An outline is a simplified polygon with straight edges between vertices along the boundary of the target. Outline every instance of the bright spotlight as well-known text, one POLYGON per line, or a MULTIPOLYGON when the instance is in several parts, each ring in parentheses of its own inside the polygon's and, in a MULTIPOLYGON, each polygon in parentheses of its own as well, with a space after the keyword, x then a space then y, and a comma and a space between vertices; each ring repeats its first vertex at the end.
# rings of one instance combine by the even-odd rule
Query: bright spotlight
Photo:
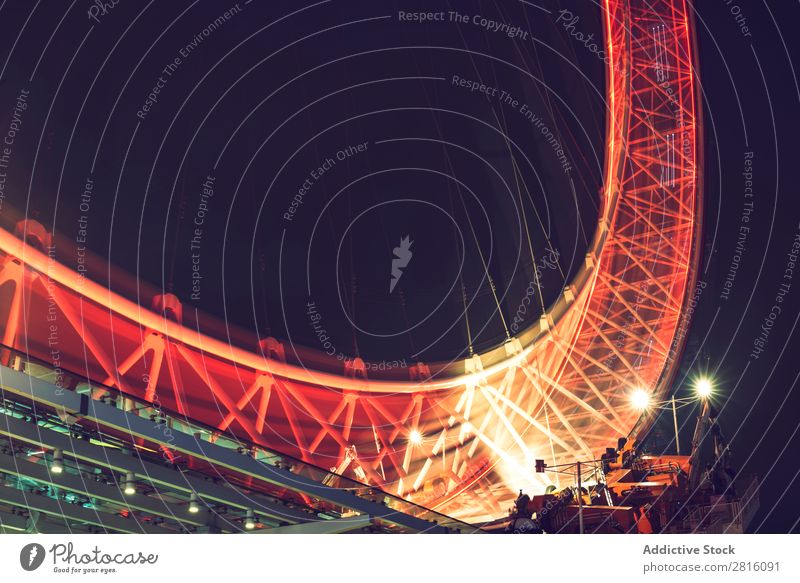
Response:
POLYGON ((696 386, 696 391, 698 396, 702 399, 706 399, 712 394, 713 386, 710 380, 706 378, 702 378, 697 381, 696 386))
POLYGON ((410 432, 408 438, 409 442, 415 445, 420 445, 423 441, 423 436, 421 432, 415 429, 410 432))
POLYGON ((650 396, 646 391, 642 389, 637 389, 631 396, 631 403, 635 408, 640 410, 644 410, 648 408, 650 404, 650 396))

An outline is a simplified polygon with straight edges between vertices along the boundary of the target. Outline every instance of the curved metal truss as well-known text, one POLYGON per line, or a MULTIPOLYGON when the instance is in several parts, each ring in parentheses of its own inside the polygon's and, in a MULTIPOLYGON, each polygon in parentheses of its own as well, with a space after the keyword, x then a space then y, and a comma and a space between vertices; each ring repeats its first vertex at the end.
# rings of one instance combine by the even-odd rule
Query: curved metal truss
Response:
POLYGON ((93 395, 99 399, 110 387, 241 438, 335 470, 450 515, 476 520, 503 513, 518 487, 540 492, 550 482, 532 469, 535 457, 554 464, 592 457, 634 428, 640 415, 628 402, 631 390, 659 393, 667 387, 685 331, 684 307, 694 282, 699 234, 698 140, 700 130, 692 53, 691 17, 684 0, 605 0, 603 9, 608 60, 607 85, 608 103, 605 184, 599 226, 582 271, 535 326, 490 354, 473 356, 456 374, 423 365, 414 366, 407 381, 370 380, 360 359, 346 363, 341 374, 308 370, 286 362, 283 345, 273 339, 263 340, 256 353, 222 342, 181 325, 180 303, 172 296, 158 296, 151 312, 82 277, 48 257, 49 236, 30 222, 22 223, 20 237, 1 231, 0 305, 3 309, 3 343, 97 381, 93 395))

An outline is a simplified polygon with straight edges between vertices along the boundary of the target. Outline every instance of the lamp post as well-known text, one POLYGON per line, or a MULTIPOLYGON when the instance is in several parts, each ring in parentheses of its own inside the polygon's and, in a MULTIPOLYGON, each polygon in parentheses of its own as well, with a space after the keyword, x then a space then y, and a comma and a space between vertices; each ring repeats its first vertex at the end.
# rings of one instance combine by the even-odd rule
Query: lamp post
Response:
POLYGON ((678 424, 677 418, 675 397, 674 394, 671 399, 673 417, 675 436, 676 447, 676 451, 677 455, 680 455, 680 446, 678 424))
MULTIPOLYGON (((581 461, 575 461, 578 504, 579 534, 584 534, 583 500, 582 497, 582 472, 581 461)), ((535 459, 535 469, 536 473, 544 473, 546 468, 548 467, 544 460, 540 459, 535 459)), ((570 466, 573 464, 561 464, 556 466, 550 466, 555 471, 560 471, 555 468, 562 468, 566 466, 570 466)), ((598 460, 592 460, 593 463, 598 460)))
POLYGON ((582 491, 581 478, 581 462, 577 460, 576 465, 577 486, 578 502, 579 531, 579 534, 584 534, 583 507, 582 491))

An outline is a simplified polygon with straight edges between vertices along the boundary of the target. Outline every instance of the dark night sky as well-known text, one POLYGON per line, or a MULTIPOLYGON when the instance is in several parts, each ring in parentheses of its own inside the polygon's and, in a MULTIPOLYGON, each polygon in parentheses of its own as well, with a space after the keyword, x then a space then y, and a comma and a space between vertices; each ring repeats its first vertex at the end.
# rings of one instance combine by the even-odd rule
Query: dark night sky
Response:
MULTIPOLYGON (((698 34, 702 88, 705 100, 705 188, 704 253, 699 281, 707 282, 696 307, 681 378, 677 379, 677 395, 688 395, 689 378, 705 372, 716 378, 721 425, 743 474, 756 474, 763 477, 760 512, 753 527, 773 532, 797 531, 800 512, 790 492, 797 487, 799 438, 797 434, 800 405, 797 356, 800 283, 796 267, 793 281, 784 277, 790 261, 789 253, 800 232, 800 204, 798 200, 798 108, 800 98, 793 62, 800 54, 800 45, 786 24, 796 22, 800 14, 798 3, 738 3, 749 30, 742 30, 725 2, 699 3, 698 34), (752 352, 764 324, 776 305, 780 308, 762 354, 752 352), (753 199, 745 198, 745 157, 752 153, 753 199), (742 256, 726 294, 726 284, 737 254, 742 256), (782 283, 790 283, 789 291, 782 302, 775 300, 782 283), (748 200, 753 202, 749 223, 743 222, 748 200)), ((681 435, 683 445, 690 442, 695 418, 688 418, 681 435)), ((669 436, 669 415, 661 425, 669 436)))
MULTIPOLYGON (((558 253, 558 267, 543 273, 543 301, 549 305, 579 266, 593 231, 602 176, 604 117, 603 62, 573 44, 550 15, 515 4, 481 8, 478 3, 460 3, 460 11, 524 24, 541 42, 514 43, 504 34, 473 26, 397 22, 397 11, 435 8, 429 3, 326 3, 306 10, 292 2, 251 2, 190 48, 195 36, 224 12, 218 2, 163 2, 148 9, 120 4, 87 34, 86 14, 71 12, 53 42, 70 50, 46 52, 32 81, 25 82, 38 59, 38 49, 15 50, 3 78, 3 94, 11 101, 20 86, 30 86, 32 107, 25 126, 41 123, 57 89, 30 189, 30 169, 20 165, 7 205, 19 210, 26 208, 69 240, 79 231, 80 197, 90 176, 95 190, 88 215, 88 246, 101 257, 96 276, 105 278, 105 260, 159 289, 175 292, 187 304, 243 328, 319 348, 307 314, 307 301, 314 301, 337 351, 374 360, 413 357, 430 361, 461 357, 468 351, 463 288, 469 307, 470 334, 476 351, 506 339, 483 262, 496 285, 507 326, 533 276, 532 265, 558 253), (565 174, 551 145, 534 135, 532 121, 485 95, 451 83, 454 75, 506 91, 554 132, 572 170, 565 174), (389 294, 392 250, 409 235, 414 256, 395 290, 389 294), (160 85, 156 103, 145 113, 141 109, 153 87, 160 85), (203 200, 203 183, 212 176, 214 196, 203 200), (285 219, 300 188, 302 203, 285 219), (360 144, 365 151, 346 156, 347 147, 360 144), (194 291, 193 266, 202 278, 194 291), (181 63, 161 73, 178 56, 181 63)), ((30 42, 54 28, 58 14, 42 12, 30 21, 30 42)), ((151 289, 143 292, 126 283, 115 268, 110 285, 148 305, 151 289)), ((16 161, 36 157, 38 130, 21 135, 16 161)), ((599 10, 586 10, 586 29, 600 35, 599 10)), ((77 262, 68 240, 57 250, 68 265, 77 262)), ((26 19, 26 10, 2 21, 11 31, 26 19)))
MULTIPOLYGON (((244 1, 208 37, 195 36, 235 4, 216 1, 123 2, 91 21, 88 3, 8 1, 0 9, 0 127, 8 128, 19 93, 30 92, 11 156, 0 221, 6 229, 27 213, 59 234, 58 257, 68 265, 77 263, 74 248, 81 215, 86 215, 88 246, 96 255, 91 276, 146 305, 157 290, 169 290, 193 307, 242 329, 319 348, 305 304, 313 300, 337 351, 376 360, 420 355, 427 360, 456 358, 468 351, 461 286, 469 303, 470 330, 476 350, 494 346, 506 337, 478 251, 483 251, 508 324, 533 275, 532 264, 557 250, 559 268, 543 270, 543 301, 550 304, 577 269, 595 225, 602 169, 604 125, 604 74, 602 61, 566 34, 555 18, 563 7, 580 16, 580 29, 601 39, 600 10, 590 1, 541 1, 550 13, 519 2, 334 2, 244 1), (453 75, 505 89, 551 127, 573 169, 565 174, 551 147, 531 131, 532 123, 492 98, 452 85, 453 75), (471 25, 398 23, 397 12, 423 9, 454 10, 518 24, 531 36, 518 40, 471 25), (414 254, 395 290, 389 293, 392 249, 410 235, 414 254), (290 222, 284 216, 306 180, 307 189, 290 222), (192 299, 193 264, 200 266, 199 298, 192 299), (335 160, 320 178, 308 178, 328 157, 335 160), (80 207, 88 179, 93 183, 89 209, 80 207), (336 153, 365 142, 367 147, 337 160, 336 153), (155 86, 160 90, 148 112, 142 109, 155 86), (198 217, 204 220, 194 249, 192 244, 198 217), (213 195, 203 197, 204 183, 213 187, 213 195)), ((721 424, 743 473, 763 475, 761 532, 797 531, 798 505, 787 488, 798 488, 797 330, 800 281, 784 279, 790 248, 800 232, 798 116, 800 97, 792 60, 800 54, 791 26, 800 19, 797 2, 701 2, 697 25, 705 126, 703 290, 699 297, 676 390, 684 395, 693 375, 705 370, 716 375, 721 424), (745 158, 752 153, 754 198, 747 236, 741 243, 745 158), (750 352, 775 304, 781 307, 761 355, 750 352), (728 275, 739 243, 741 258, 734 279, 728 275), (791 283, 783 303, 775 300, 782 282, 791 283)), ((681 441, 688 442, 694 421, 687 413, 681 441)), ((663 419, 656 430, 669 437, 671 419, 663 419)))

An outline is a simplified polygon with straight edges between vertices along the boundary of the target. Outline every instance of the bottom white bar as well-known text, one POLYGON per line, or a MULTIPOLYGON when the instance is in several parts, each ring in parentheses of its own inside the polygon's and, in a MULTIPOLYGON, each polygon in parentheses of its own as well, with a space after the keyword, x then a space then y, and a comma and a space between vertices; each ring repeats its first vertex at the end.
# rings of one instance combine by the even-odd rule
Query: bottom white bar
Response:
POLYGON ((686 581, 800 581, 796 535, 664 535, 660 536, 570 535, 317 535, 5 535, 0 537, 0 570, 3 581, 33 581, 99 579, 118 582, 137 581, 233 582, 231 578, 267 581, 372 581, 405 583, 539 580, 592 581, 675 581, 677 576, 686 581))

